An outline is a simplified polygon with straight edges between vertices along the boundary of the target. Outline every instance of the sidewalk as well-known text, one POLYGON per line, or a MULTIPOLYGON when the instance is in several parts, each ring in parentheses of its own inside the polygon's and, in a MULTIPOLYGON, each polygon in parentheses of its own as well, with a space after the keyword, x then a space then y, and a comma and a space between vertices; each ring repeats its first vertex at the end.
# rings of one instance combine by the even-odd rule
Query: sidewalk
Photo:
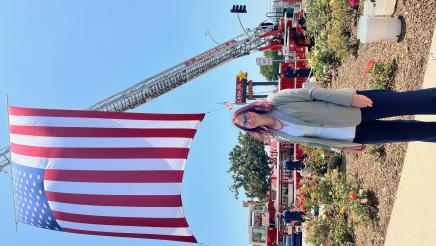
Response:
MULTIPOLYGON (((385 246, 407 246, 411 245, 424 246, 431 246, 436 245, 436 143, 411 142, 408 147, 395 202, 391 216, 385 242, 385 246)), ((435 30, 430 51, 429 60, 424 79, 423 88, 436 87, 436 60, 431 60, 431 52, 436 56, 436 28, 435 30)), ((417 116, 416 120, 432 121, 436 121, 436 116, 417 116)))

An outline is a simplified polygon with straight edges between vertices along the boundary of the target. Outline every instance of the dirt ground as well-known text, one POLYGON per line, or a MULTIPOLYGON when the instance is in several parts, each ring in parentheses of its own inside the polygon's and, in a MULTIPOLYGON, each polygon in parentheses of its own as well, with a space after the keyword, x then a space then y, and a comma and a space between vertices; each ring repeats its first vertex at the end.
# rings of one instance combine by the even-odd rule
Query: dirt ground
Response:
MULTIPOLYGON (((369 59, 390 59, 395 58, 398 66, 394 82, 394 90, 403 91, 421 88, 430 48, 432 36, 436 21, 436 0, 398 0, 394 16, 403 16, 406 24, 405 37, 399 42, 390 41, 368 44, 360 44, 357 54, 348 58, 335 72, 332 81, 332 88, 340 88, 351 87, 359 90, 368 89, 367 81, 368 79, 364 72, 369 59)), ((369 154, 365 153, 357 157, 352 154, 346 154, 345 159, 347 177, 362 182, 364 188, 370 191, 375 206, 373 223, 367 228, 357 228, 356 233, 356 245, 383 245, 401 174, 402 167, 407 147, 406 143, 386 144, 386 160, 384 164, 374 163, 369 154)), ((358 27, 354 26, 354 34, 358 27)), ((402 119, 413 118, 409 116, 402 119)))

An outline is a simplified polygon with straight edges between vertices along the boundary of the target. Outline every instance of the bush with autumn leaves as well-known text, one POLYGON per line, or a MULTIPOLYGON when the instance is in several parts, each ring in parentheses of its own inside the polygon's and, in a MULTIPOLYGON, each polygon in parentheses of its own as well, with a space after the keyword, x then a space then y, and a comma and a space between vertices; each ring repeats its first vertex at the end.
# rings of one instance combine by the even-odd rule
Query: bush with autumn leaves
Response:
POLYGON ((325 174, 330 170, 334 169, 341 165, 342 161, 342 157, 341 154, 320 148, 316 148, 307 146, 300 146, 306 155, 304 162, 306 168, 309 172, 317 175, 321 175, 325 174))
POLYGON ((337 170, 334 170, 323 177, 315 175, 310 175, 301 182, 301 187, 298 192, 296 209, 306 212, 304 227, 307 234, 306 238, 308 242, 314 245, 345 245, 352 244, 354 240, 354 230, 356 226, 365 226, 369 220, 369 208, 367 194, 355 183, 347 182, 344 176, 340 174, 337 170), (323 210, 318 216, 313 211, 323 210))
POLYGON ((378 60, 373 59, 369 60, 367 66, 364 73, 368 76, 369 80, 368 82, 371 89, 392 89, 393 85, 392 84, 397 66, 395 59, 387 60, 383 57, 378 60))
POLYGON ((317 81, 326 81, 330 80, 329 75, 329 71, 338 65, 351 54, 355 52, 357 45, 357 40, 352 37, 353 14, 354 12, 346 0, 304 0, 305 12, 306 17, 307 35, 315 38, 316 42, 312 50, 308 52, 308 60, 317 81))

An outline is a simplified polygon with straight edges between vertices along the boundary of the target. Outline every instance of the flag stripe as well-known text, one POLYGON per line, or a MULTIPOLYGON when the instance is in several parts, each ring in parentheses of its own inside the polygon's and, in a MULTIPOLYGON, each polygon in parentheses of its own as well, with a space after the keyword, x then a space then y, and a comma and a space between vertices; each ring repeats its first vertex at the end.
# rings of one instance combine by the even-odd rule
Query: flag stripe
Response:
POLYGON ((17 216, 20 222, 48 229, 87 234, 111 236, 132 237, 190 242, 197 242, 188 225, 181 201, 181 192, 184 170, 191 143, 205 114, 152 114, 40 109, 10 107, 10 145, 12 161, 16 164, 13 169, 17 216))
POLYGON ((81 183, 73 182, 52 181, 44 180, 44 187, 46 191, 69 193, 84 194, 107 195, 180 195, 181 191, 181 183, 99 183, 79 182, 81 183))
POLYGON ((139 238, 143 238, 161 240, 167 240, 185 242, 197 243, 197 241, 194 236, 181 236, 163 235, 149 234, 127 233, 104 232, 100 231, 79 230, 67 228, 64 228, 64 231, 72 233, 85 234, 92 235, 109 236, 124 237, 139 238))
POLYGON ((111 138, 101 137, 97 138, 67 137, 57 137, 33 136, 14 134, 10 134, 10 142, 23 145, 31 143, 31 146, 48 147, 73 148, 138 148, 145 147, 152 148, 150 147, 161 148, 183 148, 187 146, 189 147, 192 141, 192 138, 111 138))
POLYGON ((56 211, 67 213, 71 213, 88 215, 101 216, 129 217, 167 218, 183 218, 185 215, 182 207, 146 207, 112 206, 104 206, 88 205, 72 204, 59 202, 55 202, 49 201, 50 208, 56 211))
POLYGON ((77 170, 66 170, 46 169, 44 180, 58 181, 79 182, 89 182, 112 183, 181 183, 183 178, 183 171, 99 171, 77 170))
POLYGON ((107 232, 124 233, 128 233, 151 234, 174 235, 181 236, 191 236, 192 234, 188 227, 149 227, 127 226, 104 225, 73 222, 58 220, 61 227, 66 228, 82 230, 99 231, 107 232))
POLYGON ((22 145, 11 143, 11 152, 18 154, 38 157, 55 158, 110 158, 114 159, 125 158, 181 158, 186 159, 190 148, 53 148, 22 145))
POLYGON ((141 113, 131 113, 111 112, 97 111, 75 110, 44 109, 30 108, 26 108, 10 106, 9 111, 10 115, 27 116, 40 116, 63 117, 71 117, 94 118, 123 119, 131 119, 154 120, 165 120, 169 121, 184 120, 203 120, 205 114, 163 114, 141 113))
POLYGON ((86 159, 56 158, 50 158, 36 157, 21 155, 14 153, 10 153, 14 163, 24 166, 40 168, 52 169, 75 170, 139 170, 184 170, 186 159, 86 159))
POLYGON ((10 116, 10 125, 23 126, 33 126, 56 127, 79 127, 102 128, 117 128, 121 129, 126 128, 147 128, 180 129, 178 128, 187 129, 197 129, 201 121, 192 120, 188 121, 181 120, 175 121, 144 120, 122 119, 105 119, 83 118, 54 117, 36 116, 10 116))
POLYGON ((60 127, 38 126, 26 126, 10 125, 10 133, 15 134, 38 136, 61 137, 83 137, 90 138, 94 137, 109 138, 118 137, 141 138, 147 137, 152 138, 193 138, 196 132, 196 129, 186 129, 182 128, 178 129, 168 128, 141 128, 143 129, 135 128, 106 128, 84 127, 60 127))
POLYGON ((77 194, 57 192, 46 191, 46 195, 49 201, 53 201, 58 202, 74 204, 90 205, 103 206, 118 206, 141 207, 178 207, 182 206, 181 195, 107 195, 85 194, 77 194))
POLYGON ((93 224, 106 225, 129 226, 155 227, 188 227, 188 225, 185 218, 149 218, 127 217, 101 216, 66 213, 57 211, 52 211, 54 216, 59 220, 80 223, 93 224))

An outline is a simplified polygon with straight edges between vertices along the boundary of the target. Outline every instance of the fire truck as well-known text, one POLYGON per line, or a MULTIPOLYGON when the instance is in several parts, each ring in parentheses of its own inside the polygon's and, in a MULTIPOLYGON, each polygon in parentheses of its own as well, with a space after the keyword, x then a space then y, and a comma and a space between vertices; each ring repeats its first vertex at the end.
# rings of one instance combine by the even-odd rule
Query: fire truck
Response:
POLYGON ((275 224, 275 210, 274 205, 272 200, 264 204, 259 203, 250 205, 249 208, 249 221, 248 219, 249 240, 250 244, 258 246, 263 246, 278 245, 276 238, 277 230, 275 224))
POLYGON ((279 143, 274 141, 270 143, 270 150, 269 154, 271 159, 275 162, 271 172, 271 184, 269 192, 269 201, 265 203, 255 202, 250 202, 246 205, 249 211, 248 227, 249 241, 253 246, 266 246, 289 245, 301 245, 302 240, 301 223, 284 223, 281 219, 281 213, 285 210, 295 205, 297 193, 301 177, 299 171, 290 171, 283 168, 280 163, 291 155, 298 159, 304 154, 299 144, 283 143, 279 143))
MULTIPOLYGON (((304 33, 301 21, 304 17, 304 12, 302 6, 302 0, 273 0, 273 6, 274 12, 268 14, 272 22, 247 30, 242 34, 196 56, 139 82, 130 87, 100 101, 86 109, 88 110, 107 111, 125 111, 133 109, 154 99, 228 62, 232 60, 249 54, 254 51, 278 50, 285 56, 285 60, 281 65, 281 74, 288 68, 298 69, 307 68, 306 53, 309 42, 298 34, 304 33)), ((298 145, 287 145, 276 143, 275 149, 277 157, 277 164, 272 177, 270 192, 270 200, 265 204, 258 204, 250 207, 249 236, 251 244, 259 246, 288 245, 289 240, 295 237, 298 225, 284 225, 277 216, 284 208, 289 207, 295 202, 300 176, 297 172, 293 172, 291 176, 281 169, 282 154, 294 151, 294 159, 301 153, 298 145)), ((290 79, 285 77, 279 79, 278 88, 281 89, 301 87, 304 78, 296 78, 290 79)), ((9 147, 0 150, 0 171, 10 164, 9 147)))
MULTIPOLYGON (((250 243, 255 246, 292 245, 302 245, 302 240, 301 223, 297 222, 285 223, 281 218, 281 214, 284 210, 291 209, 295 204, 301 176, 299 172, 287 170, 281 165, 282 161, 291 157, 296 161, 304 154, 299 144, 271 142, 270 147, 270 158, 276 161, 271 177, 271 185, 269 194, 270 200, 264 204, 256 204, 249 207, 249 235, 250 243)), ((274 1, 274 7, 275 13, 269 13, 270 17, 276 18, 277 24, 272 30, 261 35, 261 37, 272 37, 267 45, 263 46, 258 50, 263 51, 269 50, 278 51, 285 57, 284 61, 280 63, 279 71, 281 76, 278 79, 278 90, 293 88, 301 88, 310 76, 310 70, 306 56, 307 49, 312 45, 312 41, 306 37, 303 24, 304 12, 301 1, 297 0, 281 1, 274 1)))

